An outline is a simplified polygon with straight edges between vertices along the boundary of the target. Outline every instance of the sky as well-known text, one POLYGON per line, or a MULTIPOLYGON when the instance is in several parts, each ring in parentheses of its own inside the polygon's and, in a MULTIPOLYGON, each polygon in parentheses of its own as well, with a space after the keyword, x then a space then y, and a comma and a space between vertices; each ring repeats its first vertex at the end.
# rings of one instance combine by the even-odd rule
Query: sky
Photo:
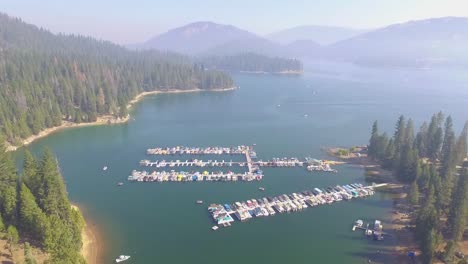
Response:
POLYGON ((55 33, 61 32, 85 35, 122 44, 131 44, 145 41, 153 36, 173 28, 197 21, 211 21, 224 24, 230 24, 261 35, 300 25, 317 25, 340 26, 364 29, 376 28, 396 23, 428 18, 448 16, 461 16, 468 17, 468 0, 310 0, 236 0, 232 1, 214 0, 79 0, 72 1, 62 0, 0 0, 0 11, 21 18, 25 21, 50 30, 55 33))

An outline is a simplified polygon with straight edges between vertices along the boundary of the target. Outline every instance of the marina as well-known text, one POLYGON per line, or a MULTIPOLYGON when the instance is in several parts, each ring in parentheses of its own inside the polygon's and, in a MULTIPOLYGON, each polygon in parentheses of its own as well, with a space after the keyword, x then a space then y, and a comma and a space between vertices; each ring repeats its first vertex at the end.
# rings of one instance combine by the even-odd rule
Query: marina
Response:
POLYGON ((230 226, 232 222, 239 221, 244 222, 250 219, 260 217, 273 216, 278 213, 285 213, 301 211, 307 208, 342 201, 346 201, 355 198, 360 198, 374 195, 374 186, 367 186, 357 183, 352 184, 330 187, 323 189, 315 188, 309 191, 304 191, 297 193, 279 195, 274 197, 265 197, 257 199, 251 199, 244 202, 235 202, 231 204, 212 204, 207 208, 215 223, 219 226, 225 227, 230 226))
POLYGON ((307 158, 303 160, 296 158, 274 158, 267 161, 257 160, 257 154, 252 146, 241 145, 234 147, 187 147, 183 146, 171 147, 159 147, 147 149, 146 155, 241 155, 245 156, 245 161, 219 160, 202 160, 198 159, 176 160, 157 160, 153 161, 146 159, 140 161, 139 164, 144 167, 160 168, 191 167, 206 168, 223 167, 225 168, 234 166, 243 167, 247 167, 247 172, 243 173, 225 172, 192 171, 188 172, 183 171, 177 172, 175 170, 167 171, 155 171, 151 172, 134 170, 128 178, 129 181, 146 182, 183 182, 206 181, 248 181, 261 180, 263 177, 263 173, 259 168, 264 167, 280 168, 283 167, 304 167, 309 171, 338 172, 330 166, 333 164, 342 164, 335 161, 330 161, 307 158))

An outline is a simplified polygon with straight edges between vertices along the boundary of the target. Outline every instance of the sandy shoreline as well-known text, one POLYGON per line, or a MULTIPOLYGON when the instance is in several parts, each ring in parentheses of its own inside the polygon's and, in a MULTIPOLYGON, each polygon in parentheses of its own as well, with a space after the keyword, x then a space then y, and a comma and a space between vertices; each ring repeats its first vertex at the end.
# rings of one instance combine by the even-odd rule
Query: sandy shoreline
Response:
MULTIPOLYGON (((27 146, 36 140, 43 138, 58 131, 69 128, 73 128, 80 127, 101 125, 118 124, 126 123, 130 118, 129 116, 122 118, 116 118, 111 115, 97 117, 97 121, 93 122, 85 123, 76 123, 68 121, 63 121, 60 126, 48 128, 42 131, 36 135, 33 135, 23 140, 21 146, 15 146, 10 144, 6 141, 7 151, 14 151, 23 146, 27 146)), ((209 92, 221 92, 235 90, 237 87, 229 87, 231 88, 217 89, 208 90, 196 89, 191 89, 187 90, 175 89, 160 91, 161 90, 147 92, 143 92, 139 94, 128 103, 127 107, 128 109, 148 95, 162 94, 181 93, 209 92)))
POLYGON ((85 219, 85 225, 81 233, 82 243, 81 254, 85 259, 88 264, 99 264, 103 253, 103 249, 101 241, 99 235, 98 229, 95 224, 83 215, 83 211, 76 205, 72 205, 72 209, 80 211, 85 219))

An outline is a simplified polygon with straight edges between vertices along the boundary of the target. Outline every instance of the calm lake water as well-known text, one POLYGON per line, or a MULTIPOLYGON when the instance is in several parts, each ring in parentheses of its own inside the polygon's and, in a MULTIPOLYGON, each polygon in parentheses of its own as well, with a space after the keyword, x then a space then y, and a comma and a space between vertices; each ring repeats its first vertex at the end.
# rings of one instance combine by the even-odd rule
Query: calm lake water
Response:
MULTIPOLYGON (((380 193, 370 198, 311 208, 301 212, 251 220, 245 223, 235 222, 231 228, 223 228, 214 233, 210 228, 213 224, 206 209, 207 204, 232 202, 299 191, 332 185, 364 181, 362 169, 350 166, 339 166, 337 174, 309 173, 302 169, 271 168, 265 170, 264 181, 249 183, 127 183, 126 178, 133 169, 139 169, 138 161, 146 158, 145 151, 148 147, 181 145, 194 146, 230 146, 255 143, 258 157, 262 159, 293 156, 301 158, 308 156, 319 158, 327 157, 320 149, 326 146, 348 146, 367 143, 372 120, 379 119, 382 128, 391 133, 397 117, 401 114, 412 117, 418 125, 439 110, 452 114, 458 133, 468 116, 468 75, 460 70, 448 69, 426 70, 391 69, 371 69, 341 64, 317 63, 307 65, 307 73, 300 77, 261 75, 233 75, 240 90, 221 93, 172 94, 147 97, 133 109, 131 122, 121 125, 77 128, 59 132, 32 144, 29 148, 36 153, 47 147, 51 148, 58 157, 71 200, 81 206, 86 214, 101 231, 106 245, 103 263, 113 263, 113 259, 120 254, 132 255, 130 263, 340 263, 366 263, 369 254, 395 243, 391 238, 381 243, 366 240, 361 232, 351 232, 351 225, 356 220, 388 219, 392 204, 390 197, 380 193), (195 200, 205 200, 205 205, 196 205, 195 200), (258 192, 258 186, 265 186, 266 192, 258 192), (123 187, 116 186, 117 182, 126 182, 123 187), (108 171, 101 171, 103 166, 109 166, 108 171)), ((16 153, 18 162, 23 158, 21 150, 16 153)))

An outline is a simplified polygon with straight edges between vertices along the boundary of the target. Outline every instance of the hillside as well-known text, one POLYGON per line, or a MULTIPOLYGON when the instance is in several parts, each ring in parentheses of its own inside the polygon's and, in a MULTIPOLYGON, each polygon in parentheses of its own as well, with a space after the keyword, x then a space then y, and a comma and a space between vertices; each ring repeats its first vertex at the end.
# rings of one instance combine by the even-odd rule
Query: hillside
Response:
POLYGON ((203 63, 204 67, 211 69, 231 71, 244 72, 267 73, 287 73, 300 74, 303 70, 303 65, 299 60, 293 59, 288 59, 276 57, 269 57, 252 53, 246 53, 230 56, 222 56, 206 57, 199 59, 200 63, 203 63))
POLYGON ((155 49, 165 51, 170 51, 193 55, 199 54, 223 44, 239 39, 250 38, 254 37, 255 35, 247 31, 228 25, 217 24, 212 22, 204 22, 196 22, 176 28, 170 30, 160 35, 153 37, 141 45, 142 48, 147 49, 155 49))
POLYGON ((356 36, 365 32, 365 30, 348 28, 340 27, 324 26, 310 25, 306 25, 302 26, 299 26, 287 29, 272 33, 265 37, 270 40, 284 45, 292 43, 299 40, 309 40, 317 43, 321 45, 329 45, 339 41, 347 39, 356 36))
POLYGON ((230 25, 226 25, 209 22, 195 22, 187 25, 170 30, 160 35, 154 37, 142 44, 138 45, 132 45, 131 48, 148 49, 155 49, 163 51, 169 51, 192 55, 229 55, 249 52, 253 52, 268 55, 280 55, 281 51, 281 46, 255 34, 235 27, 230 25))
POLYGON ((0 124, 0 135, 4 135, 9 142, 16 143, 29 136, 38 133, 47 128, 58 126, 64 121, 81 122, 94 122, 99 116, 111 115, 116 118, 127 116, 127 105, 130 100, 140 93, 145 91, 179 89, 212 89, 233 87, 233 80, 225 73, 213 71, 205 71, 202 67, 192 64, 187 58, 175 54, 152 51, 143 51, 133 52, 109 42, 98 41, 88 37, 65 35, 55 35, 46 30, 25 23, 19 19, 0 14, 0 124))
POLYGON ((457 65, 461 64, 468 65, 468 51, 466 48, 468 45, 468 18, 448 17, 414 21, 393 25, 366 33, 334 44, 326 48, 326 58, 345 60, 360 63, 382 65, 398 65, 419 66, 439 64, 453 65, 457 65))
POLYGON ((313 58, 318 56, 323 48, 322 46, 315 42, 311 40, 297 40, 284 46, 283 47, 288 55, 289 56, 299 58, 313 58))

